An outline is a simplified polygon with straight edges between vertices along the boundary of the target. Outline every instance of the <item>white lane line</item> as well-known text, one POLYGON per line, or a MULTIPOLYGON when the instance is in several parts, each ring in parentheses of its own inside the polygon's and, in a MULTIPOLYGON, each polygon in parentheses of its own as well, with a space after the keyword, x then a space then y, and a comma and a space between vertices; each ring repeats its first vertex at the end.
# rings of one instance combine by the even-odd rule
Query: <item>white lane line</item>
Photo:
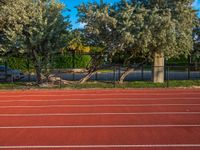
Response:
POLYGON ((96 104, 92 105, 86 105, 82 104, 84 105, 52 105, 34 106, 36 105, 30 106, 31 105, 27 106, 27 105, 22 106, 24 105, 16 106, 17 105, 11 106, 0 106, 0 108, 72 108, 77 107, 82 108, 86 108, 91 107, 89 108, 104 107, 153 107, 157 106, 161 107, 166 106, 189 106, 187 107, 192 106, 200 106, 200 104, 115 104, 95 105, 96 104))
POLYGON ((132 97, 134 98, 96 98, 98 99, 94 98, 87 98, 77 99, 73 98, 65 99, 67 98, 63 99, 59 99, 47 100, 40 99, 38 100, 34 99, 36 100, 13 100, 15 99, 11 100, 0 100, 0 103, 15 102, 47 102, 64 101, 139 101, 137 100, 142 101, 149 101, 156 100, 154 101, 167 100, 200 100, 200 98, 198 97, 193 97, 189 98, 185 97, 181 98, 174 97, 176 98, 166 98, 168 97, 162 98, 164 97, 158 98, 159 97, 151 98, 136 98, 132 97))
POLYGON ((70 128, 164 128, 169 127, 167 128, 174 127, 200 127, 200 125, 194 124, 196 125, 172 125, 168 124, 170 125, 81 125, 75 126, 77 125, 71 126, 4 126, 0 127, 0 129, 58 129, 67 128, 65 129, 70 128))
POLYGON ((165 91, 174 92, 196 92, 200 90, 196 88, 193 89, 189 88, 167 88, 169 89, 161 88, 147 88, 149 89, 141 88, 135 89, 97 89, 99 90, 93 89, 77 89, 79 90, 73 89, 43 89, 39 89, 39 92, 38 89, 34 89, 28 90, 30 89, 18 90, 14 90, 8 91, 10 90, 1 90, 0 93, 5 93, 5 94, 9 92, 12 93, 38 93, 36 92, 45 93, 53 92, 56 93, 88 93, 92 92, 94 93, 111 92, 119 92, 132 93, 137 92, 141 93, 158 92, 156 91, 163 92, 167 92, 165 91))
POLYGON ((30 114, 0 114, 0 117, 27 117, 44 116, 98 116, 102 115, 100 116, 109 115, 199 115, 200 113, 200 112, 144 112, 128 113, 106 113, 100 112, 102 113, 48 113, 44 114, 46 113, 30 114))
POLYGON ((49 96, 56 97, 64 97, 68 96, 66 97, 75 96, 119 96, 123 95, 130 96, 139 96, 137 95, 142 96, 174 96, 176 94, 177 96, 179 95, 183 96, 184 95, 188 96, 189 94, 189 96, 194 95, 200 95, 200 93, 181 93, 177 92, 179 93, 148 93, 149 94, 143 93, 144 94, 138 93, 127 93, 129 94, 125 93, 89 93, 85 94, 87 93, 71 94, 58 94, 60 93, 56 94, 31 94, 15 95, 4 95, 0 96, 0 98, 4 98, 9 97, 7 98, 18 97, 33 97, 31 96, 38 97, 42 97, 46 96, 45 97, 49 96))
POLYGON ((53 149, 66 148, 175 148, 185 148, 200 147, 200 144, 146 144, 147 145, 143 144, 139 145, 43 145, 39 146, 41 145, 34 146, 36 145, 22 146, 0 146, 0 149, 50 149, 55 148, 53 149))

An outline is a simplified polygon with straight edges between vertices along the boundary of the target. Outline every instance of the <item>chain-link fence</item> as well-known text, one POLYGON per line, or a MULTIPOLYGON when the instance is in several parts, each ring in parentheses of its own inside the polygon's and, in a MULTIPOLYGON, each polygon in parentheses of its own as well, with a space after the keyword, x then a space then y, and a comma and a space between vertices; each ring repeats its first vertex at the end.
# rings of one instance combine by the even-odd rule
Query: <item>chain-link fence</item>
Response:
MULTIPOLYGON (((195 66, 166 66, 164 67, 165 73, 164 71, 165 76, 165 80, 193 80, 200 79, 200 69, 197 70, 195 66)), ((115 80, 118 81, 126 69, 125 67, 121 66, 111 66, 113 67, 98 70, 98 71, 94 73, 90 79, 90 80, 95 81, 111 81, 115 80)), ((29 72, 22 72, 19 70, 13 70, 9 68, 8 70, 4 69, 6 70, 1 71, 1 78, 0 78, 2 82, 12 82, 17 81, 28 82, 32 82, 36 81, 36 76, 34 72, 35 71, 29 72)), ((56 76, 60 77, 65 80, 73 81, 77 81, 83 78, 87 74, 87 70, 82 68, 77 68, 75 69, 49 69, 49 74, 53 74, 56 76)), ((128 74, 126 78, 125 77, 125 81, 148 81, 152 80, 152 71, 153 67, 151 66, 143 66, 128 74)))
MULTIPOLYGON (((188 61, 187 63, 179 64, 177 64, 177 62, 172 63, 174 62, 167 63, 166 61, 165 67, 161 66, 162 67, 164 71, 164 77, 166 82, 173 80, 199 80, 200 78, 200 63, 188 61)), ((0 82, 36 82, 36 76, 35 71, 33 65, 29 64, 29 61, 27 61, 23 69, 19 69, 19 67, 10 67, 8 63, 6 61, 5 63, 0 65, 0 82)), ((88 73, 83 64, 86 64, 85 59, 89 60, 89 58, 87 57, 83 57, 82 56, 83 60, 79 59, 75 60, 76 58, 73 54, 72 60, 71 58, 67 58, 67 59, 71 59, 72 64, 71 68, 70 66, 65 68, 55 68, 56 64, 55 66, 48 69, 49 74, 52 74, 57 77, 56 80, 61 79, 69 81, 78 81, 82 79, 88 73), (80 65, 76 64, 77 62, 82 65, 80 65), (82 63, 79 62, 82 61, 82 63)), ((103 67, 95 72, 91 77, 89 80, 92 81, 107 82, 118 83, 116 82, 120 80, 120 78, 127 68, 124 66, 118 63, 117 65, 115 64, 106 65, 106 67, 103 67)), ((138 68, 130 73, 126 76, 125 81, 152 81, 153 77, 153 66, 150 64, 146 64, 142 65, 138 68)), ((136 64, 132 66, 133 68, 138 65, 136 64)), ((24 64, 24 60, 22 63, 24 64)), ((155 65, 154 68, 156 68, 155 65)))

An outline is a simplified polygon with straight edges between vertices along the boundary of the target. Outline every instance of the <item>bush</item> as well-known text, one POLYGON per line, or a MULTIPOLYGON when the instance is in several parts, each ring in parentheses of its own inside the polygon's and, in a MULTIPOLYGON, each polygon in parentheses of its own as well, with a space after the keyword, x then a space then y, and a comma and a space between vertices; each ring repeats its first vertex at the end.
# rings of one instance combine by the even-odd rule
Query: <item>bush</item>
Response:
MULTIPOLYGON (((16 69, 20 70, 24 72, 28 72, 28 63, 27 59, 18 57, 9 57, 6 59, 8 67, 12 69, 16 69)), ((2 60, 1 59, 0 65, 5 65, 4 61, 2 60)), ((31 62, 29 64, 31 70, 32 67, 32 69, 34 68, 31 62)))
MULTIPOLYGON (((51 59, 51 65, 49 65, 53 68, 61 69, 68 68, 73 68, 73 56, 71 55, 58 55, 51 59)), ((15 69, 21 70, 23 72, 28 72, 28 63, 27 59, 23 58, 15 57, 11 57, 7 58, 7 63, 10 68, 15 69)), ((90 55, 84 55, 76 54, 74 60, 75 64, 75 68, 85 68, 87 66, 91 59, 90 55)), ((29 64, 30 70, 30 71, 34 72, 34 65, 33 65, 30 60, 29 64)), ((2 60, 0 60, 0 65, 5 65, 4 61, 2 60)))
MULTIPOLYGON (((54 56, 52 63, 53 68, 57 68, 61 69, 66 68, 73 68, 73 60, 73 56, 71 55, 60 55, 55 57, 54 56)), ((74 58, 74 64, 75 62, 74 66, 75 65, 74 67, 77 68, 85 68, 91 59, 92 58, 88 55, 82 55, 76 54, 74 58)))
POLYGON ((172 65, 184 65, 188 64, 188 58, 186 58, 183 56, 179 58, 172 58, 166 61, 167 64, 172 65))

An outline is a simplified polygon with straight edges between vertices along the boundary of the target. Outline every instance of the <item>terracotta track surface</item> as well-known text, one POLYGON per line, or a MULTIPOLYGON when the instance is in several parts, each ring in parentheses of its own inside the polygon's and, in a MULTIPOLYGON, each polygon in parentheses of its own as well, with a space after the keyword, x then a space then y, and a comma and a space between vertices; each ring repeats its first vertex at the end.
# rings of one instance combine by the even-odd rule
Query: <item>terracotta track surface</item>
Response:
POLYGON ((0 149, 10 149, 21 150, 26 149, 41 150, 45 149, 52 150, 130 150, 200 150, 200 89, 146 89, 126 90, 119 89, 115 90, 40 90, 18 91, 0 91, 0 149))

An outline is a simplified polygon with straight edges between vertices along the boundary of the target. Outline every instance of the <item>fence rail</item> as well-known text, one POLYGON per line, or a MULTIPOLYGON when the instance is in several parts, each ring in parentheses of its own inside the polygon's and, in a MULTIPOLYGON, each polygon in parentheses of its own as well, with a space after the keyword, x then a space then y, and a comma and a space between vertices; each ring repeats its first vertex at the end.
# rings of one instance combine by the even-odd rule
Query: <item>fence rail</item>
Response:
MULTIPOLYGON (((200 79, 200 70, 198 67, 190 65, 184 66, 173 66, 167 65, 162 69, 166 70, 164 71, 165 81, 172 80, 196 80, 200 79)), ((125 67, 118 65, 114 66, 108 67, 97 71, 90 79, 92 81, 110 81, 115 82, 119 80, 121 75, 125 71, 125 67)), ((73 81, 77 81, 84 77, 87 73, 87 69, 83 69, 79 68, 81 69, 49 69, 49 72, 63 79, 73 81)), ((144 65, 128 75, 125 79, 125 81, 151 81, 152 79, 152 66, 148 65, 144 65)), ((8 76, 8 71, 4 72, 5 75, 4 79, 1 75, 0 82, 13 82, 17 81, 24 82, 32 82, 36 81, 36 76, 33 72, 29 72, 25 73, 23 78, 19 79, 14 78, 15 74, 9 74, 8 76)))

